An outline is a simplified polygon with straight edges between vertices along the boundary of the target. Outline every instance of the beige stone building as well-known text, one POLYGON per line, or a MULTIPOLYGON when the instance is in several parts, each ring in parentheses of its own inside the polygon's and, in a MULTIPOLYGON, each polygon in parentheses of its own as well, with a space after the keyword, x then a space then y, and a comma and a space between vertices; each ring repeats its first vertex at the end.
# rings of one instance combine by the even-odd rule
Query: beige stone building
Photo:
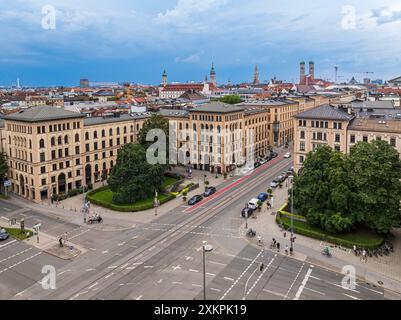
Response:
POLYGON ((376 139, 380 139, 384 140, 397 149, 401 156, 401 115, 399 118, 393 117, 389 119, 384 116, 371 118, 365 115, 357 115, 351 114, 351 109, 346 110, 330 105, 323 105, 298 114, 294 118, 295 139, 294 142, 294 169, 299 170, 308 153, 315 150, 321 145, 328 145, 333 149, 345 153, 349 153, 351 148, 360 141, 368 142, 376 139))

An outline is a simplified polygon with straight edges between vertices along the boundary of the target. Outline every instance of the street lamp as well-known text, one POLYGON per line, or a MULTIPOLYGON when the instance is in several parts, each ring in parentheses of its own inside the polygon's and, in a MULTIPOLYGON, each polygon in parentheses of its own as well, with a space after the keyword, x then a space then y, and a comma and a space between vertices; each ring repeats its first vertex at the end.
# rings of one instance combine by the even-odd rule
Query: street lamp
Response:
POLYGON ((206 300, 206 279, 205 262, 205 256, 206 252, 210 252, 213 251, 213 246, 208 244, 204 244, 202 248, 203 248, 202 253, 203 251, 203 299, 206 300))
POLYGON ((156 189, 155 191, 154 205, 155 211, 155 216, 157 216, 157 209, 160 203, 158 199, 158 193, 156 189))
POLYGON ((294 186, 293 181, 294 177, 292 176, 290 177, 291 187, 291 231, 290 252, 293 252, 293 243, 294 241, 293 236, 294 238, 293 231, 293 211, 294 213, 293 206, 294 201, 293 192, 294 186))

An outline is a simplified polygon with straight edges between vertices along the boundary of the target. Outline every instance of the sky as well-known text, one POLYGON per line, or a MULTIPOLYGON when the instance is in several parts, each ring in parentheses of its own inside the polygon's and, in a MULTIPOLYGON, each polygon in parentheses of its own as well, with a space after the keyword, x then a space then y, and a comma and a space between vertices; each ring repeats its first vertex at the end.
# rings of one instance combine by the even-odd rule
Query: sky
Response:
POLYGON ((202 81, 210 71, 211 63, 214 62, 218 83, 236 83, 252 81, 254 66, 258 64, 261 82, 275 77, 287 81, 299 81, 299 61, 315 61, 316 77, 334 81, 334 65, 339 66, 338 81, 347 81, 354 75, 358 80, 368 76, 372 78, 390 79, 401 75, 401 4, 398 0, 288 0, 284 2, 267 0, 53 0, 0 0, 0 85, 13 85, 19 77, 24 86, 79 85, 79 78, 87 78, 92 82, 130 82, 146 84, 160 84, 163 70, 167 71, 169 82, 202 81))

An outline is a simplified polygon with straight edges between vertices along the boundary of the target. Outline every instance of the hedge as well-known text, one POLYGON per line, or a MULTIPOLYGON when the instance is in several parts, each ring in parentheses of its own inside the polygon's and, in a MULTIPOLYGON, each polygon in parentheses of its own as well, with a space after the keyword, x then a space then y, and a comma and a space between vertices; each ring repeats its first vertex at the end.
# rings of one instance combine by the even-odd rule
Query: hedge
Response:
MULTIPOLYGON (((146 210, 153 208, 153 203, 146 204, 142 205, 138 205, 132 204, 132 207, 128 207, 121 205, 115 204, 97 199, 92 196, 95 194, 106 190, 110 187, 106 186, 105 186, 98 189, 90 191, 87 195, 87 200, 88 200, 92 203, 112 210, 122 212, 134 212, 146 210)), ((164 195, 167 197, 161 200, 160 201, 160 205, 165 203, 175 198, 175 196, 171 194, 169 195, 164 195)))
MULTIPOLYGON (((302 235, 320 240, 350 248, 354 246, 360 247, 371 250, 379 247, 384 243, 384 238, 376 234, 372 234, 366 235, 360 232, 359 234, 351 232, 347 234, 337 235, 330 234, 313 226, 309 225, 305 222, 295 220, 294 222, 293 220, 294 232, 302 235)), ((290 218, 277 214, 276 218, 276 222, 283 225, 287 229, 291 228, 291 223, 290 218)))

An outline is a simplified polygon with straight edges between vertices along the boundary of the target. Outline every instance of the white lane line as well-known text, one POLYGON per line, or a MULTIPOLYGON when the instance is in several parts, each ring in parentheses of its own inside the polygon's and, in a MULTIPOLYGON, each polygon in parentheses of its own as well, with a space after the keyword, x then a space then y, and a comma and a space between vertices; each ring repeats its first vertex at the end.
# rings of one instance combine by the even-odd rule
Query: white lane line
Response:
POLYGON ((172 282, 172 284, 182 285, 184 283, 180 282, 172 282))
POLYGON ((93 268, 88 268, 90 269, 86 269, 86 272, 95 271, 97 270, 93 268))
POLYGON ((113 269, 117 268, 117 266, 109 266, 108 269, 113 269))
POLYGON ((217 274, 210 273, 206 273, 206 275, 213 277, 217 276, 215 275, 217 274))
POLYGON ((198 273, 199 271, 200 270, 189 269, 190 272, 193 272, 198 273))
POLYGON ((154 267, 152 266, 144 266, 145 269, 152 269, 154 267))
POLYGON ((356 297, 343 293, 343 295, 344 295, 354 300, 363 300, 356 297))
POLYGON ((27 252, 31 250, 33 248, 30 248, 26 249, 22 251, 8 257, 1 260, 0 259, 0 263, 8 260, 18 256, 27 252))
POLYGON ((272 291, 267 289, 263 289, 264 292, 278 296, 283 297, 284 297, 286 296, 282 294, 277 292, 272 291))
POLYGON ((218 265, 225 266, 228 265, 223 263, 212 261, 208 261, 208 263, 217 264, 218 265))
POLYGON ((303 291, 308 280, 313 270, 312 265, 307 272, 297 292, 294 298, 294 300, 298 300, 303 291))
POLYGON ((141 300, 143 296, 141 295, 137 297, 134 297, 135 300, 141 300))
POLYGON ((113 272, 108 275, 103 278, 107 279, 113 275, 114 273, 113 272))
POLYGON ((0 274, 6 271, 11 269, 20 264, 32 259, 41 254, 43 253, 41 252, 38 253, 27 258, 14 264, 14 265, 8 267, 0 271, 0 274))
POLYGON ((5 247, 11 244, 16 242, 18 240, 15 239, 13 240, 12 240, 6 243, 7 244, 0 245, 0 249, 1 248, 5 247))
POLYGON ((222 291, 219 289, 214 288, 210 288, 211 291, 220 292, 222 291))
POLYGON ((129 264, 127 263, 125 264, 119 268, 123 269, 126 268, 129 264))
POLYGON ((88 289, 92 289, 94 287, 99 283, 97 282, 88 287, 88 289))
POLYGON ((27 289, 24 290, 16 294, 16 296, 18 296, 23 295, 26 291, 27 289))
POLYGON ((67 270, 65 270, 57 274, 57 276, 59 276, 67 272, 68 272, 72 271, 69 269, 67 270))
POLYGON ((376 293, 380 295, 384 295, 384 293, 370 288, 357 284, 356 284, 357 286, 365 289, 376 293))
POLYGON ((304 290, 310 291, 324 296, 325 295, 327 294, 324 293, 319 291, 306 287, 304 287, 304 290))
POLYGON ((110 250, 105 250, 100 253, 104 254, 107 254, 109 251, 110 250))
POLYGON ((277 253, 271 260, 257 279, 252 286, 248 291, 244 297, 243 298, 244 301, 246 298, 252 291, 263 276, 265 273, 269 268, 277 256, 277 253))
POLYGON ((234 282, 234 279, 233 278, 225 277, 224 278, 224 279, 230 281, 234 282))
POLYGON ((197 287, 203 287, 200 285, 196 284, 192 284, 192 286, 197 287))
POLYGON ((249 269, 260 256, 263 252, 263 250, 261 250, 257 256, 254 259, 243 272, 236 280, 232 285, 223 295, 220 299, 221 300, 223 300, 227 295, 240 280, 249 269))
POLYGON ((123 241, 125 242, 118 243, 118 246, 122 246, 127 242, 123 241))
POLYGON ((321 279, 317 277, 311 275, 310 278, 318 280, 322 281, 321 280, 321 279))
POLYGON ((289 294, 292 289, 292 288, 297 280, 305 264, 306 263, 303 263, 300 268, 295 278, 287 292, 286 295, 285 295, 283 300, 287 300, 285 299, 287 298, 289 294))
POLYGON ((350 291, 357 293, 359 293, 361 292, 350 288, 342 287, 344 286, 340 285, 334 283, 328 282, 330 284, 337 287, 341 288, 345 290, 350 291))

